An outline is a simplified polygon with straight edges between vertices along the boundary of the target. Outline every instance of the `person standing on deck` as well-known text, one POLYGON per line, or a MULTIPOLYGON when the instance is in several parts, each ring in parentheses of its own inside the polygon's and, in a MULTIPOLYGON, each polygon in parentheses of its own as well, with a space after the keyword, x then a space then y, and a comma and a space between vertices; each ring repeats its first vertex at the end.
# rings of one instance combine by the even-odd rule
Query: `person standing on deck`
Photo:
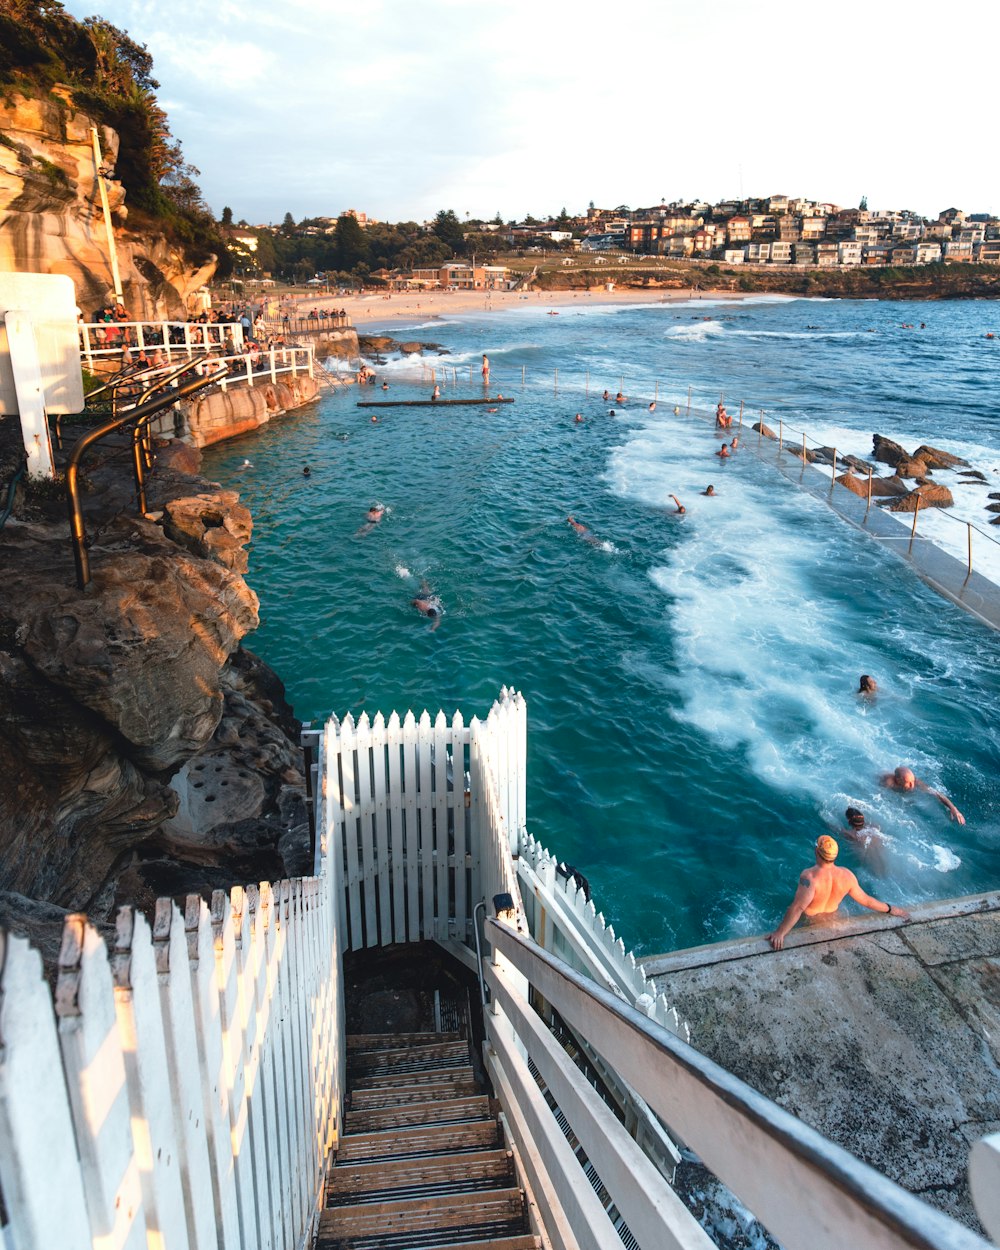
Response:
POLYGON ((489 384, 490 370, 490 363, 487 355, 483 353, 481 370, 484 388, 488 388, 489 384))
POLYGON ((854 873, 845 868, 837 867, 834 862, 839 850, 836 840, 828 835, 820 835, 815 844, 815 865, 803 871, 794 897, 777 929, 766 937, 774 951, 782 949, 785 938, 803 914, 809 917, 834 914, 845 897, 849 897, 862 906, 874 911, 908 920, 910 915, 904 910, 870 896, 861 888, 854 873))

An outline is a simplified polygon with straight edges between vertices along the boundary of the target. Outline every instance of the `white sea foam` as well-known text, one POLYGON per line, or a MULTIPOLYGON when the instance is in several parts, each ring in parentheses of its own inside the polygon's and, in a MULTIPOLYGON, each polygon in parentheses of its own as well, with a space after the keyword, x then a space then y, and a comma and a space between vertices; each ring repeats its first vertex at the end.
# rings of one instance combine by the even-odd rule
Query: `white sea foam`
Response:
POLYGON ((701 343, 706 341, 710 338, 720 336, 726 332, 726 328, 721 322, 714 321, 702 321, 670 327, 664 333, 664 337, 676 342, 701 343))
POLYGON ((397 577, 403 580, 411 579, 413 575, 410 569, 402 563, 397 563, 394 568, 394 572, 397 577))

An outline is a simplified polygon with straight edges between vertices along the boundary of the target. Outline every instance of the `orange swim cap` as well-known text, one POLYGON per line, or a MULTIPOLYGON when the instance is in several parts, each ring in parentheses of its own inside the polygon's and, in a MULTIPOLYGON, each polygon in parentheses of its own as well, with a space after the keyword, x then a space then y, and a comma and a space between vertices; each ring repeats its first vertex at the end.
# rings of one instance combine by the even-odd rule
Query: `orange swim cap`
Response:
POLYGON ((827 862, 832 862, 836 859, 839 849, 838 844, 834 838, 828 835, 821 835, 816 842, 816 850, 821 859, 827 862))

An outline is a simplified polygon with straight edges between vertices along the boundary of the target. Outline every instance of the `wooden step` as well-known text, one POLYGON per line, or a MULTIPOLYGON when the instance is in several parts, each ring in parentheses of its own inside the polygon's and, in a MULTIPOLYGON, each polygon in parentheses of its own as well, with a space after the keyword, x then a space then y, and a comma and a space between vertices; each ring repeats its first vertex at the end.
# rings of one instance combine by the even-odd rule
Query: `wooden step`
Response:
POLYGON ((483 1241, 452 1243, 443 1246, 439 1245, 434 1250, 541 1250, 542 1243, 540 1238, 529 1234, 523 1236, 505 1237, 483 1241))
POLYGON ((472 1078, 473 1069, 470 1062, 443 1067, 424 1069, 417 1068, 392 1071, 380 1071, 355 1074, 348 1082, 349 1089, 353 1090, 397 1087, 411 1085, 446 1083, 450 1080, 472 1078))
POLYGON ((348 1069, 351 1074, 358 1074, 414 1068, 428 1069, 437 1066, 456 1066, 470 1061, 469 1047, 465 1041, 449 1043, 355 1051, 350 1052, 348 1069))
POLYGON ((428 1196, 490 1188, 510 1188, 514 1182, 512 1154, 502 1148, 488 1151, 387 1161, 383 1160, 351 1164, 339 1163, 331 1171, 327 1188, 326 1206, 428 1196))
POLYGON ((393 1033, 349 1034, 345 1040, 348 1052, 359 1050, 396 1049, 425 1044, 433 1045, 464 1040, 461 1034, 456 1032, 446 1032, 438 1033, 425 1032, 421 1033, 393 1033))
POLYGON ((395 1131, 389 1130, 348 1135, 341 1138, 337 1153, 337 1164, 372 1159, 389 1159, 484 1150, 500 1145, 502 1141, 499 1126, 494 1118, 454 1124, 420 1125, 395 1131))
POLYGON ((487 1119, 490 1115, 489 1100, 484 1094, 467 1097, 414 1104, 410 1106, 394 1106, 345 1112, 345 1133, 371 1132, 381 1129, 401 1128, 414 1125, 487 1119))
POLYGON ((490 1238, 518 1236, 525 1232, 525 1206, 523 1193, 518 1187, 500 1190, 440 1196, 372 1204, 358 1204, 327 1209, 321 1213, 317 1249, 336 1246, 340 1250, 365 1250, 369 1247, 384 1247, 388 1250, 412 1250, 416 1247, 467 1243, 476 1239, 488 1242, 490 1238))
POLYGON ((479 1086, 470 1069, 467 1073, 448 1079, 412 1085, 393 1085, 354 1089, 350 1096, 350 1110, 357 1111, 368 1109, 434 1102, 440 1100, 453 1100, 479 1093, 479 1086))

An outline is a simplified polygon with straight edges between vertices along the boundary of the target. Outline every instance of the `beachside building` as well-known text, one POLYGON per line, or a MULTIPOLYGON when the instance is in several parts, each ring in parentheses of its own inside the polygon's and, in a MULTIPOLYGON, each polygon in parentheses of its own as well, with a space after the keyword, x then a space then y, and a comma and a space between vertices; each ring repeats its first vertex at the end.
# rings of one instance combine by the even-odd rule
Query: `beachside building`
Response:
POLYGON ((801 222, 801 237, 804 242, 820 240, 826 233, 827 217, 821 214, 813 214, 808 216, 803 215, 801 222))
POLYGON ((740 248, 726 248, 723 254, 723 258, 726 263, 734 265, 743 263, 746 256, 746 249, 742 247, 740 248))
POLYGON ((750 263, 765 264, 770 260, 772 246, 770 242, 755 241, 748 244, 747 249, 747 261, 750 263))
POLYGON ((791 264, 794 244, 790 241, 786 240, 775 240, 770 246, 770 262, 774 264, 791 264))
POLYGON ((937 241, 923 240, 917 244, 916 251, 916 264, 926 264, 939 263, 942 259, 942 252, 941 243, 937 241))
POLYGON ((727 223, 727 240, 731 245, 750 242, 752 236, 751 227, 751 219, 744 215, 738 215, 730 218, 727 223))
POLYGON ((978 259, 980 263, 996 264, 1000 264, 1000 238, 985 239, 981 245, 979 251, 978 259))
POLYGON ((846 240, 838 243, 838 263, 842 265, 858 265, 862 262, 863 249, 862 244, 854 240, 846 240))
POLYGON ((816 262, 816 244, 807 242, 797 242, 793 246, 794 263, 798 265, 814 265, 816 262))
POLYGON ((835 267, 839 264, 838 244, 833 242, 821 242, 816 244, 816 264, 820 267, 835 267))

